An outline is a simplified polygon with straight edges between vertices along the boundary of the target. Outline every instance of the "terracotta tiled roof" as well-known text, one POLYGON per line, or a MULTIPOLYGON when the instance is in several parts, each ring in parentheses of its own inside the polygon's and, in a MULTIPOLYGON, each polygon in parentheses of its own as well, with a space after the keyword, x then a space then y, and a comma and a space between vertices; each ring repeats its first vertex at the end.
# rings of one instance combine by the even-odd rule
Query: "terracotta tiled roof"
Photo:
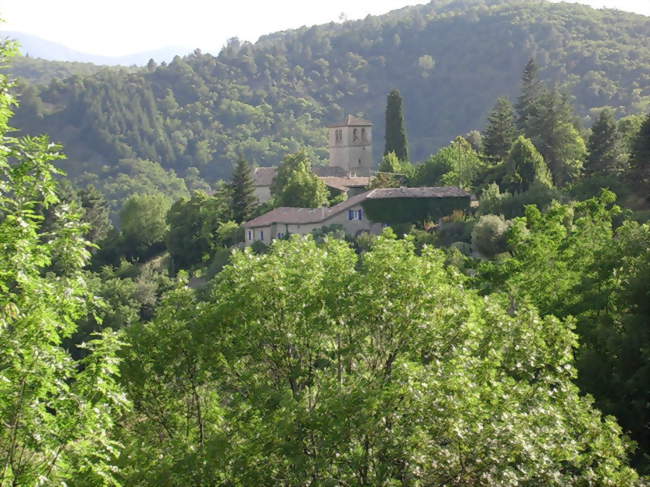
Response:
POLYGON ((370 177, 321 177, 320 179, 328 186, 341 191, 346 191, 350 188, 368 187, 370 181, 370 177))
POLYGON ((434 198, 457 197, 466 197, 470 199, 471 195, 458 187, 450 186, 442 187, 419 187, 409 188, 405 187, 395 188, 384 188, 376 189, 370 192, 367 199, 409 198, 434 198))
POLYGON ((461 197, 470 198, 470 194, 457 187, 430 187, 408 188, 402 187, 400 188, 380 188, 371 190, 352 197, 330 208, 315 208, 317 209, 283 207, 277 208, 245 223, 244 227, 249 228, 253 227, 268 226, 275 223, 296 224, 319 223, 366 200, 375 199, 406 198, 432 198, 461 197))
POLYGON ((315 223, 319 222, 326 218, 330 208, 306 208, 284 207, 278 207, 256 218, 245 223, 244 227, 254 227, 267 226, 276 223, 296 224, 315 223))
POLYGON ((317 176, 322 177, 348 177, 348 172, 344 168, 336 166, 325 166, 313 165, 312 170, 317 176))
POLYGON ((331 128, 340 127, 353 126, 370 126, 374 125, 370 121, 350 115, 348 115, 342 123, 333 124, 328 127, 331 128))
POLYGON ((277 167, 256 167, 253 174, 254 180, 254 186, 270 186, 277 172, 277 167))

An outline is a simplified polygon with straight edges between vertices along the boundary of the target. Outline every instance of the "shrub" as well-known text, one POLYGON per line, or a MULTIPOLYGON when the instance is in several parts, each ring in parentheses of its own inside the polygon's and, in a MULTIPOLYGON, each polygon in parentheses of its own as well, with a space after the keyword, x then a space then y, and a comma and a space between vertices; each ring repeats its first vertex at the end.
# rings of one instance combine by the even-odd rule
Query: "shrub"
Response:
POLYGON ((471 235, 472 248, 483 256, 491 258, 507 250, 506 234, 510 224, 504 220, 503 217, 495 215, 483 215, 473 228, 471 235))

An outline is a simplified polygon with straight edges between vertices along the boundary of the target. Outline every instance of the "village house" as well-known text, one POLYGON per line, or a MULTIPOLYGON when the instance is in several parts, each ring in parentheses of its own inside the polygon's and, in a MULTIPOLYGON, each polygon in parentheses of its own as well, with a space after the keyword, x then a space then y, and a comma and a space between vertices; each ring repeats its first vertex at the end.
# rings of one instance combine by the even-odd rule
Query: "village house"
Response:
POLYGON ((375 234, 380 234, 386 225, 381 222, 371 221, 364 212, 363 203, 371 200, 402 199, 420 199, 424 205, 442 199, 456 198, 466 200, 468 207, 471 195, 458 187, 431 187, 403 188, 383 188, 373 189, 349 198, 345 201, 329 208, 304 208, 282 207, 274 209, 244 224, 245 236, 245 245, 250 246, 257 240, 268 244, 275 239, 284 237, 290 234, 306 235, 318 228, 335 224, 340 225, 349 236, 356 236, 364 232, 375 234))

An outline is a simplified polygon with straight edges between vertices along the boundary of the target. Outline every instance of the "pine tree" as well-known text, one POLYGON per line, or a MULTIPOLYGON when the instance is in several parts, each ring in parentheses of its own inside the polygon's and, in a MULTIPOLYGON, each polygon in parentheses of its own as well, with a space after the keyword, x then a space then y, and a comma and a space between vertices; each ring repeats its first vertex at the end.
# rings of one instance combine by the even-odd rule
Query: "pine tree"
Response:
POLYGON ((483 135, 483 152, 493 161, 505 160, 512 145, 517 135, 514 119, 514 111, 511 102, 505 97, 500 97, 488 118, 488 124, 483 135))
POLYGON ((633 143, 630 159, 630 175, 633 181, 643 189, 647 195, 650 188, 650 112, 642 124, 640 130, 633 143))
POLYGON ((528 137, 532 137, 528 126, 529 119, 534 115, 539 104, 539 98, 543 90, 543 85, 538 76, 538 68, 532 57, 525 67, 522 76, 522 84, 521 93, 518 98, 516 106, 517 118, 517 128, 528 137))
POLYGON ((588 155, 585 165, 585 172, 590 175, 599 174, 615 174, 621 171, 623 168, 625 156, 620 135, 618 131, 616 121, 611 110, 606 109, 601 112, 599 117, 592 127, 592 132, 588 142, 588 155))
POLYGON ((542 89, 537 102, 527 121, 527 127, 526 136, 532 141, 547 163, 552 175, 553 181, 556 186, 563 186, 579 176, 586 154, 586 146, 576 127, 576 119, 573 107, 567 94, 563 93, 556 89, 542 89))
POLYGON ((538 151, 532 142, 524 136, 519 136, 513 145, 506 161, 506 175, 504 179, 504 185, 508 191, 515 192, 522 192, 526 191, 534 184, 538 184, 549 187, 552 186, 551 176, 547 165, 543 157, 538 151))
POLYGON ((258 201, 254 193, 254 185, 251 168, 244 158, 240 156, 234 170, 231 185, 231 207, 234 220, 239 223, 247 221, 252 216, 254 211, 258 204, 258 201))
POLYGON ((387 98, 386 117, 385 148, 384 155, 394 152, 400 161, 408 161, 408 145, 406 133, 404 125, 404 121, 402 105, 402 99, 399 91, 395 89, 389 93, 387 98))

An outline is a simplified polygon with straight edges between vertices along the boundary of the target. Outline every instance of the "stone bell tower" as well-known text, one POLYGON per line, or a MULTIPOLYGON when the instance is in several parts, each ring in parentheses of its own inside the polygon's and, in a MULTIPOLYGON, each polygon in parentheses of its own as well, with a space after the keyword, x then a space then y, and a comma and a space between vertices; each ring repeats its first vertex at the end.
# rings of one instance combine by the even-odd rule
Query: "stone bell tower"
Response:
POLYGON ((328 127, 329 131, 329 165, 332 167, 340 167, 346 172, 348 176, 370 176, 373 159, 372 158, 372 122, 349 115, 342 123, 332 125, 328 127))

